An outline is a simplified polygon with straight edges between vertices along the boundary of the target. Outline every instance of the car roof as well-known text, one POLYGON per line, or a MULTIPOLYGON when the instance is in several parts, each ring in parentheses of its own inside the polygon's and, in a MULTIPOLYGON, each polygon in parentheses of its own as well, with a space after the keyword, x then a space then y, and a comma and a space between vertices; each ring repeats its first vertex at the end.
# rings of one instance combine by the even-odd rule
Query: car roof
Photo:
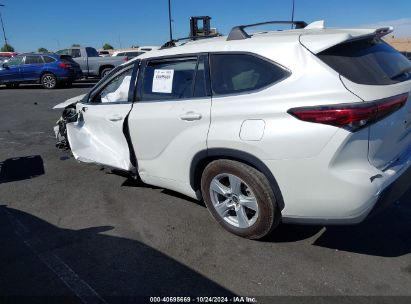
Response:
POLYGON ((321 42, 325 45, 329 45, 333 44, 335 39, 344 41, 352 38, 364 36, 374 33, 377 29, 361 29, 325 28, 323 29, 301 29, 278 31, 257 32, 250 34, 251 38, 239 40, 227 40, 227 36, 223 36, 184 42, 175 47, 158 50, 154 50, 141 56, 140 58, 159 56, 161 54, 167 55, 172 54, 182 54, 191 52, 195 53, 200 51, 205 52, 231 51, 248 49, 250 51, 258 48, 262 45, 271 46, 275 48, 284 44, 291 43, 298 41, 301 36, 308 36, 317 42, 321 42))
POLYGON ((220 36, 194 40, 190 40, 180 43, 174 47, 164 48, 145 53, 131 60, 139 60, 167 56, 189 55, 190 54, 220 52, 235 52, 259 54, 280 64, 291 68, 298 63, 295 59, 301 51, 302 44, 312 52, 317 53, 328 48, 346 41, 372 35, 378 35, 381 37, 393 31, 393 27, 375 28, 326 28, 323 21, 318 21, 310 24, 304 28, 278 31, 266 31, 262 32, 248 33, 250 38, 234 40, 227 40, 228 36, 220 36), (289 56, 293 54, 296 56, 289 56))

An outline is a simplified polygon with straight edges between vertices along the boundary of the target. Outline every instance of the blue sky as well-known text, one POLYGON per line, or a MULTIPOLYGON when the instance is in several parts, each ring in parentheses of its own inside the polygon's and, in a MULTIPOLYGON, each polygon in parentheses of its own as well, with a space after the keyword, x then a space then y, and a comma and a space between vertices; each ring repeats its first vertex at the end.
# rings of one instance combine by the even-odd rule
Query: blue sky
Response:
MULTIPOLYGON (((31 51, 43 46, 52 51, 76 43, 87 46, 101 47, 106 41, 116 47, 129 47, 133 45, 160 45, 168 39, 168 17, 167 0, 98 0, 73 0, 67 1, 45 0, 40 1, 24 0, 0 0, 0 4, 6 4, 1 10, 5 24, 7 37, 18 52, 31 51)), ((411 0, 392 0, 388 1, 376 0, 346 0, 342 1, 332 0, 296 0, 295 19, 310 21, 325 19, 327 26, 394 25, 397 29, 394 35, 411 37, 411 0)), ((217 27, 220 32, 227 34, 232 26, 271 20, 290 20, 292 0, 181 0, 172 0, 173 29, 176 37, 187 37, 189 30, 189 16, 206 15, 212 16, 212 27, 217 27)), ((0 45, 4 43, 2 36, 0 36, 0 45)))

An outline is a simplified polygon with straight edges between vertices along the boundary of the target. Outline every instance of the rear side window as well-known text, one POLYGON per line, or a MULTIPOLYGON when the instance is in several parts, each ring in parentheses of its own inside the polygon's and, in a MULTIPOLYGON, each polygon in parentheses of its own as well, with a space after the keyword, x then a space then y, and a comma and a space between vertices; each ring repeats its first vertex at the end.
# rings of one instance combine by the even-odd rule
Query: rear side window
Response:
POLYGON ((98 50, 94 50, 96 49, 90 47, 86 47, 86 52, 88 57, 99 57, 99 55, 97 51, 98 50))
POLYGON ((210 61, 211 65, 211 70, 212 90, 215 95, 220 95, 241 93, 260 89, 283 79, 289 75, 289 73, 280 67, 253 55, 245 54, 213 54, 210 61))
POLYGON ((123 51, 122 53, 119 53, 115 56, 125 56, 125 53, 123 51))
POLYGON ((144 71, 142 87, 142 101, 178 100, 179 99, 191 98, 193 95, 194 80, 197 63, 197 57, 192 58, 188 58, 176 60, 149 61, 144 71))
POLYGON ((126 56, 133 57, 135 57, 140 55, 144 53, 145 52, 128 52, 127 51, 126 56))
POLYGON ((324 51, 318 54, 318 57, 337 72, 355 83, 369 85, 388 85, 411 79, 411 62, 405 57, 385 42, 378 38, 369 38, 361 40, 340 44, 324 51))
POLYGON ((50 63, 55 62, 55 59, 49 56, 43 56, 43 61, 44 59, 45 63, 50 63))
POLYGON ((26 56, 25 60, 25 64, 43 64, 42 56, 26 56))

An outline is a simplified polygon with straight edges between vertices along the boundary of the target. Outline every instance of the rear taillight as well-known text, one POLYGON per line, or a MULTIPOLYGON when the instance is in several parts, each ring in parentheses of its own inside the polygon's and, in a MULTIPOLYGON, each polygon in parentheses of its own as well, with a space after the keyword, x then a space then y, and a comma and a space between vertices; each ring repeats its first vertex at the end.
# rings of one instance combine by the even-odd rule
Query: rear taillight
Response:
POLYGON ((314 123, 326 124, 346 129, 353 132, 384 118, 404 106, 408 98, 408 94, 402 94, 396 96, 375 101, 349 104, 342 104, 318 106, 293 108, 287 111, 288 113, 301 120, 314 123))
POLYGON ((70 69, 71 67, 71 65, 67 63, 59 63, 58 66, 59 68, 66 69, 70 69))

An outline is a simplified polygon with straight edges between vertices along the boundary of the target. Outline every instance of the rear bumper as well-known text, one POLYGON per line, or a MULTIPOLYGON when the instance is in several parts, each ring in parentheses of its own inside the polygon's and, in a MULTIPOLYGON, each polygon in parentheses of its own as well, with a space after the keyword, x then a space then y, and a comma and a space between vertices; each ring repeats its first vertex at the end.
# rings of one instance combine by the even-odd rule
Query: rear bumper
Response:
POLYGON ((375 215, 386 207, 395 202, 411 187, 411 147, 389 168, 383 171, 371 165, 366 157, 367 147, 367 140, 362 140, 359 132, 355 141, 351 142, 349 147, 343 147, 338 154, 325 151, 326 156, 320 154, 317 158, 282 161, 265 161, 266 165, 270 168, 277 181, 283 196, 285 207, 282 211, 283 222, 290 223, 332 225, 332 224, 343 225, 356 224, 361 222, 369 215, 375 215))

